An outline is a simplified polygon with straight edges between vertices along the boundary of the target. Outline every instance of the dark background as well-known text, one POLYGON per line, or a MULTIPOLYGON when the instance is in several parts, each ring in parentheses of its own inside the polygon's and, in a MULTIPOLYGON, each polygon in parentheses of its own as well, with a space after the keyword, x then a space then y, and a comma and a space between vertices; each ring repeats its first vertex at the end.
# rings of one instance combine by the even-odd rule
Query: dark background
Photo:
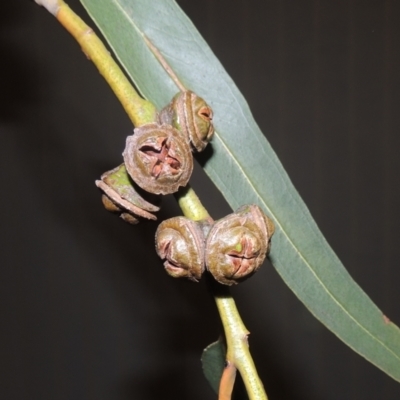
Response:
MULTIPOLYGON (((153 242, 156 223, 145 223, 133 228, 103 210, 94 181, 105 171, 120 163, 125 137, 131 133, 131 123, 103 80, 75 43, 50 14, 32 2, 22 0, 2 1, 0 7, 0 167, 1 174, 0 265, 0 398, 22 400, 95 400, 216 399, 202 375, 199 359, 203 348, 218 337, 220 328, 215 308, 203 282, 197 285, 168 278, 155 254, 153 242)), ((400 3, 395 1, 350 1, 180 0, 179 4, 187 12, 246 97, 257 119, 326 237, 354 278, 391 320, 400 325, 399 260, 400 193, 399 189, 400 151, 400 3)), ((314 319, 283 283, 268 262, 256 276, 232 291, 251 335, 251 350, 271 400, 400 399, 400 385, 357 355, 314 319)), ((218 218, 231 211, 198 167, 192 182, 212 214, 218 218)), ((180 214, 173 198, 165 198, 160 219, 180 214)), ((69 2, 85 19, 89 20, 76 0, 69 2)))

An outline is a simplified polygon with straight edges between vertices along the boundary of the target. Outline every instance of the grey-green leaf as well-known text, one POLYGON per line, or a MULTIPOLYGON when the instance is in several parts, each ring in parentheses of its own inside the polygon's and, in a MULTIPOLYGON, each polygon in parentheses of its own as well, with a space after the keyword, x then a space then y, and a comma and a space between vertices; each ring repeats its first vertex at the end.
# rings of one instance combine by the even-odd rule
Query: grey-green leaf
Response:
POLYGON ((276 227, 270 257, 273 264, 286 283, 315 316, 349 346, 395 379, 400 381, 400 330, 389 321, 352 279, 324 238, 272 149, 258 128, 243 97, 193 25, 173 0, 81 0, 84 5, 109 42, 124 67, 144 96, 152 101, 160 108, 167 103, 178 90, 145 44, 142 34, 146 34, 167 60, 186 86, 204 98, 214 110, 216 131, 212 144, 214 153, 205 166, 205 170, 234 210, 243 204, 256 203, 274 220, 276 227), (246 146, 242 145, 246 136, 246 146))
POLYGON ((218 394, 219 390, 219 385, 222 374, 225 364, 225 356, 226 350, 223 341, 219 340, 212 343, 204 349, 201 359, 202 364, 203 372, 206 378, 210 384, 213 390, 218 394))

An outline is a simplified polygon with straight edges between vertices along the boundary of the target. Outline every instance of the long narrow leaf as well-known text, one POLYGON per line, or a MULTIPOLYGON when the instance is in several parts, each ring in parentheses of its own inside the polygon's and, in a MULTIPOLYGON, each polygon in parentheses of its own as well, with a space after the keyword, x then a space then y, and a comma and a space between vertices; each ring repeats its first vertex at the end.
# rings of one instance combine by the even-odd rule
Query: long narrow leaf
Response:
POLYGON ((234 209, 243 204, 254 203, 262 207, 274 220, 277 230, 273 240, 271 261, 286 283, 313 314, 349 346, 395 379, 400 381, 400 330, 385 318, 382 313, 352 279, 324 238, 290 180, 274 152, 257 126, 243 97, 193 25, 173 0, 81 0, 96 23, 100 28, 124 67, 144 96, 160 107, 164 106, 178 90, 143 41, 144 32, 161 52, 186 86, 205 98, 214 109, 217 134, 212 142, 213 155, 206 163, 205 170, 234 209), (242 144, 246 136, 246 146, 242 144))

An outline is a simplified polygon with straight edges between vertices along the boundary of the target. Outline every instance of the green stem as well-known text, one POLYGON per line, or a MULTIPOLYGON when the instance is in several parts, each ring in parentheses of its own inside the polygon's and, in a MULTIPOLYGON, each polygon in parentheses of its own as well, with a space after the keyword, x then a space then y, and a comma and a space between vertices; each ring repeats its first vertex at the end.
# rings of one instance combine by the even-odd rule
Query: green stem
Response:
MULTIPOLYGON (((96 66, 116 95, 135 126, 155 121, 156 117, 156 109, 152 103, 142 98, 132 86, 101 41, 87 25, 68 6, 63 0, 36 0, 37 3, 47 8, 81 45, 83 51, 96 66)), ((222 380, 222 398, 229 398, 233 385, 235 374, 235 367, 239 370, 246 387, 250 400, 267 400, 267 396, 257 372, 249 350, 247 338, 249 333, 244 325, 228 288, 213 281, 210 285, 224 328, 227 345, 227 367, 222 380)), ((193 220, 212 220, 192 188, 188 186, 177 193, 178 202, 185 216, 193 220)))
POLYGON ((212 220, 207 211, 200 201, 194 190, 188 185, 175 194, 175 198, 176 198, 181 209, 184 215, 188 218, 195 221, 208 220, 212 220))
POLYGON ((257 371, 249 350, 248 339, 249 332, 245 326, 241 318, 233 298, 228 287, 213 282, 211 286, 213 294, 222 322, 225 334, 227 345, 227 351, 226 360, 229 368, 231 363, 239 370, 247 391, 250 400, 266 400, 268 399, 262 382, 258 375, 257 371))

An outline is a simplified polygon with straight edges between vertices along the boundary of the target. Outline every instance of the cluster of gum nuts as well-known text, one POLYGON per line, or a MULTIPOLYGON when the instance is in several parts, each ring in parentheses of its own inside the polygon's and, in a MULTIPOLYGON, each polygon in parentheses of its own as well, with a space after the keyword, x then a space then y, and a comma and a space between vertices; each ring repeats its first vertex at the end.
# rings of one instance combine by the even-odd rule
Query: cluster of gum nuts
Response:
MULTIPOLYGON (((138 223, 139 217, 156 220, 155 214, 159 209, 149 197, 174 193, 182 186, 186 186, 192 173, 193 167, 192 151, 203 151, 215 132, 212 122, 213 112, 203 99, 189 90, 177 94, 172 100, 159 114, 156 122, 143 125, 134 129, 134 135, 128 136, 123 154, 124 163, 110 171, 103 174, 96 184, 103 191, 102 200, 107 210, 117 213, 122 219, 132 224, 138 223)), ((197 282, 205 270, 209 271, 218 282, 227 285, 235 284, 247 278, 259 269, 270 249, 271 236, 274 232, 274 225, 257 205, 241 206, 236 212, 216 222, 206 221, 193 221, 183 217, 176 217, 163 221, 159 226, 156 233, 156 249, 158 254, 164 261, 165 270, 173 277, 184 277, 197 282)))

